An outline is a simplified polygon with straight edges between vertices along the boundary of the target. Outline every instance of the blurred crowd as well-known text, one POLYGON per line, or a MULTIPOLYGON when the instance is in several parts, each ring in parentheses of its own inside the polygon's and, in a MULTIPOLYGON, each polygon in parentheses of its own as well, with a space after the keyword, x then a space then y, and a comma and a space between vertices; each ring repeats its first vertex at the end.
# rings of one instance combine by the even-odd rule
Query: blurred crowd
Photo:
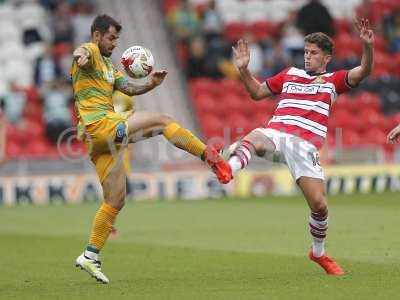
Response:
MULTIPOLYGON (((15 19, 22 18, 22 23, 14 20, 6 21, 10 32, 14 32, 20 38, 10 41, 9 51, 22 56, 23 64, 16 66, 17 72, 16 76, 3 77, 0 81, 0 97, 3 104, 3 110, 9 124, 9 131, 29 131, 29 126, 38 127, 39 131, 44 129, 44 134, 49 142, 56 143, 59 136, 64 130, 72 126, 74 121, 72 91, 70 83, 70 67, 72 58, 71 54, 73 47, 86 41, 90 38, 90 26, 94 17, 94 6, 91 0, 56 0, 20 1, 4 1, 0 5, 0 15, 13 14, 15 19)), ((7 67, 5 71, 8 74, 12 73, 13 66, 7 67)))
MULTIPOLYGON (((201 0, 195 1, 181 0, 176 2, 173 8, 167 10, 167 21, 176 38, 178 59, 188 78, 204 77, 219 78, 237 78, 237 73, 231 62, 232 53, 231 48, 233 44, 238 38, 243 37, 249 42, 251 55, 249 69, 255 74, 263 78, 276 74, 285 67, 291 65, 303 68, 303 41, 304 35, 317 31, 321 31, 332 37, 335 43, 335 56, 327 71, 342 68, 350 68, 359 63, 361 51, 361 44, 357 37, 357 33, 351 19, 342 19, 334 18, 329 10, 322 2, 315 0, 307 1, 300 7, 289 11, 284 19, 277 22, 271 22, 267 20, 250 25, 224 22, 218 7, 218 1, 210 0, 201 0), (258 34, 257 26, 263 29, 265 34, 258 34)), ((354 12, 356 16, 369 18, 376 35, 376 61, 374 72, 369 80, 362 85, 364 89, 377 92, 383 97, 384 111, 389 112, 395 105, 395 110, 400 110, 400 101, 393 99, 393 93, 398 96, 400 92, 399 70, 400 62, 400 1, 397 6, 394 0, 389 9, 384 10, 376 4, 386 4, 385 0, 364 0, 356 8, 354 12)))

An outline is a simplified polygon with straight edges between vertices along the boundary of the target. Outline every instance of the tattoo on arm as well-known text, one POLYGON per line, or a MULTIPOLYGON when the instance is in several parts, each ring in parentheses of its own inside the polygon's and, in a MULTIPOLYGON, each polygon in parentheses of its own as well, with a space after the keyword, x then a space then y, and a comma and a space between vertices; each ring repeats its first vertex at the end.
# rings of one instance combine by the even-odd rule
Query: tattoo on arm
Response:
POLYGON ((123 79, 123 80, 118 81, 115 86, 115 88, 123 93, 128 95, 131 96, 140 95, 145 93, 151 90, 156 86, 150 83, 147 83, 140 85, 131 82, 127 79, 123 79))

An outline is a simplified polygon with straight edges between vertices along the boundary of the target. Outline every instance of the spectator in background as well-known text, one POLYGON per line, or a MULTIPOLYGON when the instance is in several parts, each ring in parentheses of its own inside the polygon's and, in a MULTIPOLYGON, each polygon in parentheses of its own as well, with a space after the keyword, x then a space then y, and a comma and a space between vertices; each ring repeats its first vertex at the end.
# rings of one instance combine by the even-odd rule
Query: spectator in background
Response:
POLYGON ((35 65, 34 74, 34 82, 37 87, 42 88, 44 85, 52 83, 56 78, 59 72, 57 65, 54 59, 52 46, 48 43, 42 56, 38 58, 35 65))
POLYGON ((204 39, 200 36, 197 36, 190 41, 189 48, 189 58, 187 64, 187 75, 189 78, 193 78, 207 76, 205 53, 206 52, 204 39))
POLYGON ((70 104, 72 101, 72 95, 70 86, 62 80, 58 79, 53 82, 51 87, 48 91, 44 96, 44 121, 46 128, 46 133, 49 140, 54 143, 57 143, 59 137, 64 131, 72 126, 72 121, 71 114, 69 108, 70 104))
POLYGON ((208 5, 207 9, 205 10, 202 22, 202 30, 205 35, 206 40, 210 40, 214 38, 220 38, 223 28, 223 22, 221 16, 217 10, 216 5, 214 0, 211 0, 208 5))
POLYGON ((248 32, 244 35, 244 39, 248 41, 248 45, 250 52, 251 60, 248 66, 248 69, 254 74, 258 75, 261 73, 264 59, 263 51, 260 45, 256 42, 252 33, 248 32))
POLYGON ((390 15, 384 18, 383 23, 384 30, 385 36, 388 42, 389 48, 390 51, 394 53, 399 53, 400 51, 400 8, 399 8, 390 15))
POLYGON ((187 64, 187 76, 191 78, 202 77, 220 78, 222 75, 219 69, 219 61, 222 54, 218 49, 215 49, 211 46, 207 48, 206 43, 202 36, 197 36, 190 40, 189 49, 189 58, 187 64))
POLYGON ((4 96, 5 112, 8 120, 12 123, 17 124, 21 120, 26 101, 26 95, 24 91, 20 88, 13 82, 9 86, 9 88, 6 92, 4 96))
POLYGON ((73 29, 71 12, 71 8, 68 2, 64 1, 64 2, 59 3, 51 17, 50 25, 53 30, 53 44, 64 43, 73 43, 74 29, 73 29))
POLYGON ((186 41, 197 34, 200 30, 200 23, 196 12, 188 0, 181 0, 176 8, 172 11, 168 17, 168 21, 174 32, 178 38, 178 39, 186 41))
POLYGON ((84 28, 90 28, 93 21, 95 17, 94 12, 94 7, 92 1, 82 0, 77 0, 75 5, 76 13, 73 17, 72 22, 74 35, 74 44, 79 45, 87 41, 91 38, 87 30, 81 30, 84 28))
POLYGON ((73 53, 72 44, 63 44, 64 48, 63 53, 62 53, 57 57, 55 57, 56 64, 58 73, 58 75, 66 81, 70 81, 70 71, 71 61, 73 60, 72 51, 73 53))
POLYGON ((302 68, 304 64, 304 57, 303 59, 304 51, 304 37, 302 33, 296 26, 296 22, 298 17, 296 11, 290 11, 286 20, 281 26, 281 43, 283 51, 291 56, 293 65, 302 68))
POLYGON ((335 35, 335 29, 333 19, 328 10, 319 0, 311 0, 302 7, 299 11, 297 15, 297 20, 296 24, 301 30, 304 35, 307 35, 314 32, 322 32, 326 34, 331 37, 335 35))
POLYGON ((288 51, 284 49, 282 45, 278 39, 272 39, 269 45, 264 52, 264 64, 260 76, 264 78, 271 77, 279 72, 287 66, 292 64, 291 57, 288 51))

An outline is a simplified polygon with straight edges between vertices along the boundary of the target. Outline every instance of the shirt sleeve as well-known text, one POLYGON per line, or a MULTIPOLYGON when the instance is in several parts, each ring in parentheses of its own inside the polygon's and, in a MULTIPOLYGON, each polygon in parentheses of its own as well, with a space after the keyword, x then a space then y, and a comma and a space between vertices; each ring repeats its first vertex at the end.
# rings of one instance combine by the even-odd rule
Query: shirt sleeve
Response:
POLYGON ((281 93, 284 82, 284 79, 287 73, 288 68, 287 70, 287 68, 277 74, 272 77, 269 78, 265 81, 268 87, 273 94, 279 94, 281 93))
POLYGON ((123 82, 128 80, 124 74, 114 66, 114 77, 115 79, 114 86, 118 86, 119 85, 123 82))
POLYGON ((333 84, 335 85, 335 89, 338 95, 339 94, 349 91, 351 88, 355 88, 357 86, 353 86, 349 84, 348 79, 348 71, 346 70, 341 70, 334 72, 333 79, 333 84))
POLYGON ((98 61, 100 58, 100 53, 97 45, 93 43, 86 43, 81 45, 81 47, 85 48, 88 52, 89 50, 90 58, 90 65, 93 66, 95 65, 96 61, 98 61))

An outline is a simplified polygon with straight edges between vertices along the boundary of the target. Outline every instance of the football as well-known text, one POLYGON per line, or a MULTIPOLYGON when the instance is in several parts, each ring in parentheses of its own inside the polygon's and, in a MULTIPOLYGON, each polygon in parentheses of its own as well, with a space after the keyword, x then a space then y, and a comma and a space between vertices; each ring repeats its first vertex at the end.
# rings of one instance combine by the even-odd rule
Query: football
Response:
POLYGON ((125 50, 121 58, 121 62, 126 72, 130 77, 135 78, 142 78, 148 76, 151 72, 153 68, 154 64, 154 59, 152 53, 147 49, 141 46, 132 46, 125 50))

